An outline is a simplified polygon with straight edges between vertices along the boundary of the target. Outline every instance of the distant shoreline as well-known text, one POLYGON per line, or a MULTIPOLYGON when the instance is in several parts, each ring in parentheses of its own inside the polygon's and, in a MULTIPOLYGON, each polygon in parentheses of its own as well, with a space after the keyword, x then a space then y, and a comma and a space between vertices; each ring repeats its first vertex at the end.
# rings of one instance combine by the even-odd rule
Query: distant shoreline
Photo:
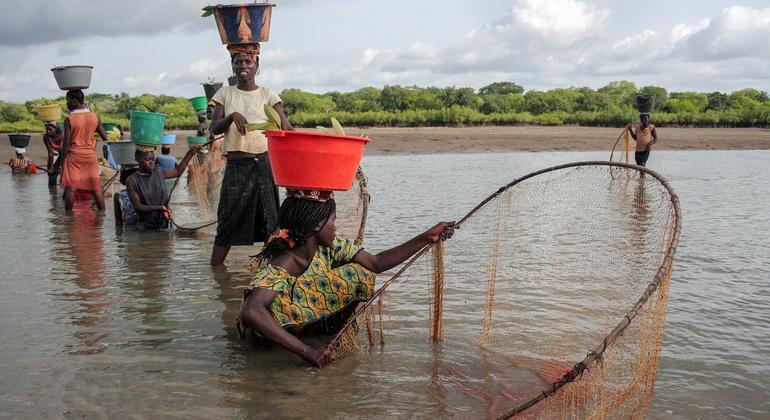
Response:
MULTIPOLYGON (((363 134, 372 139, 364 151, 366 156, 392 155, 462 153, 576 151, 607 151, 608 155, 615 141, 621 133, 621 128, 570 126, 483 126, 479 127, 400 127, 396 128, 374 127, 366 129, 348 128, 347 132, 351 135, 363 134)), ((770 129, 753 128, 658 128, 659 140, 653 150, 770 150, 770 129)), ((41 133, 32 133, 32 138, 28 150, 29 157, 37 164, 45 166, 46 152, 41 133)), ((186 136, 194 135, 194 131, 177 131, 177 141, 172 150, 172 154, 177 157, 183 156, 187 149, 186 136)), ((5 143, 7 157, 13 152, 6 135, 0 135, 0 141, 5 143)), ((96 154, 101 157, 101 150, 96 154)))

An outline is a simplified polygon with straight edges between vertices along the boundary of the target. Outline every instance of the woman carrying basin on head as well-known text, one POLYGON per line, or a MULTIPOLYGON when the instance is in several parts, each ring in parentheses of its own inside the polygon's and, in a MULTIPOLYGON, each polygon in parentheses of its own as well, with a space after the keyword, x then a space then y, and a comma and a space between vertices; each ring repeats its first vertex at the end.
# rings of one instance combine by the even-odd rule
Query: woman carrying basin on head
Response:
POLYGON ((264 104, 273 107, 280 115, 282 130, 294 130, 283 111, 280 97, 270 89, 257 85, 255 80, 259 66, 259 43, 248 44, 231 44, 227 47, 231 55, 232 70, 238 79, 237 86, 222 87, 212 99, 215 103, 211 132, 215 135, 224 133, 224 149, 227 159, 218 208, 218 225, 211 258, 211 265, 222 264, 232 246, 252 245, 256 242, 262 242, 274 231, 278 221, 278 190, 274 182, 267 151, 267 139, 261 131, 246 132, 246 123, 261 123, 269 121, 264 111, 264 104))
POLYGON ((62 152, 63 163, 62 168, 61 184, 64 188, 65 210, 72 210, 76 191, 86 191, 92 193, 95 198, 99 211, 104 211, 105 207, 99 176, 99 167, 96 155, 96 144, 93 138, 94 133, 98 133, 99 137, 106 143, 107 135, 96 113, 92 112, 85 103, 83 91, 79 90, 69 90, 66 95, 66 104, 71 114, 65 119, 62 152))

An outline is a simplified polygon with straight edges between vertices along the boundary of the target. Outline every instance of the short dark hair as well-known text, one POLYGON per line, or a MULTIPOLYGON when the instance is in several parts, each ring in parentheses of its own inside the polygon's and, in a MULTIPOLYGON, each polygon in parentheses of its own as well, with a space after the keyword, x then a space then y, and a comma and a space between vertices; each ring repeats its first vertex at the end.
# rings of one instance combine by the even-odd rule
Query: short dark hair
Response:
POLYGON ((136 150, 135 153, 135 160, 136 162, 140 162, 145 155, 149 153, 154 153, 153 151, 149 150, 136 150))
POLYGON ((69 90, 66 95, 66 98, 70 100, 79 102, 80 104, 84 103, 84 95, 81 89, 75 89, 73 90, 69 90))
POLYGON ((170 154, 171 150, 169 146, 163 146, 161 149, 161 153, 164 155, 166 155, 170 154))

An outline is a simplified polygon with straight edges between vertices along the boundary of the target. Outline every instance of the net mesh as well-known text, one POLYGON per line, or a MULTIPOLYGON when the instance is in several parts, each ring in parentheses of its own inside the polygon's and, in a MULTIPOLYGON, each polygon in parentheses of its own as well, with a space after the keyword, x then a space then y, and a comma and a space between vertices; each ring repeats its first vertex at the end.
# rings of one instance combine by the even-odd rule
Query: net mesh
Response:
MULTIPOLYGON (((178 230, 191 232, 206 228, 214 229, 217 219, 217 212, 221 187, 227 160, 221 151, 221 140, 211 142, 209 149, 192 157, 189 162, 186 173, 171 184, 169 206, 173 213, 173 224, 178 230)), ((334 193, 337 206, 337 221, 338 233, 347 238, 354 238, 358 245, 363 244, 369 197, 366 178, 363 171, 359 166, 352 188, 347 191, 334 193)))
POLYGON ((351 351, 364 348, 395 358, 423 359, 432 379, 428 390, 452 416, 469 411, 499 417, 642 417, 651 400, 663 334, 668 286, 681 223, 678 199, 662 177, 644 168, 612 162, 585 162, 550 168, 513 181, 488 198, 462 220, 452 240, 426 247, 381 286, 371 300, 357 309, 355 315, 327 347, 327 360, 334 360, 351 351))
POLYGON ((173 213, 173 223, 176 228, 183 231, 193 231, 213 226, 216 222, 219 197, 226 161, 221 151, 221 141, 216 141, 210 144, 209 149, 195 154, 190 160, 187 167, 186 173, 174 181, 170 191, 169 207, 173 213))
POLYGON ((352 187, 346 191, 335 191, 335 197, 337 218, 336 221, 337 232, 340 236, 353 239, 357 245, 362 245, 364 242, 366 222, 370 197, 368 190, 367 181, 363 169, 359 167, 352 187))

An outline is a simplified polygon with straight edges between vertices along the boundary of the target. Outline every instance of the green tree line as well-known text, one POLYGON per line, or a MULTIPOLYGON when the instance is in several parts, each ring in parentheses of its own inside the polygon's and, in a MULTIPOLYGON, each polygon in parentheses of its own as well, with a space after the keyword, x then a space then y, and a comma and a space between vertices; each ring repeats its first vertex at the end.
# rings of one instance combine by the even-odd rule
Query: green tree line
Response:
MULTIPOLYGON (((300 127, 328 126, 330 117, 335 117, 345 126, 442 126, 465 125, 517 125, 521 124, 550 125, 576 124, 590 126, 622 126, 639 118, 635 103, 637 95, 654 95, 657 102, 651 121, 661 126, 733 127, 770 127, 770 98, 766 92, 748 88, 729 93, 715 92, 668 92, 664 87, 652 86, 638 87, 630 81, 614 81, 596 90, 586 87, 558 88, 546 91, 528 90, 513 82, 495 82, 477 90, 467 87, 431 87, 405 86, 365 87, 352 92, 331 92, 317 94, 291 88, 280 92, 286 112, 294 125, 300 127)), ((194 129, 197 123, 196 116, 187 98, 145 94, 133 97, 125 93, 117 95, 95 93, 86 96, 87 101, 103 120, 129 127, 129 110, 140 110, 168 114, 167 129, 194 129)), ((41 98, 18 104, 0 102, 0 132, 39 131, 43 128, 35 118, 34 105, 58 102, 64 105, 64 98, 41 98)))

